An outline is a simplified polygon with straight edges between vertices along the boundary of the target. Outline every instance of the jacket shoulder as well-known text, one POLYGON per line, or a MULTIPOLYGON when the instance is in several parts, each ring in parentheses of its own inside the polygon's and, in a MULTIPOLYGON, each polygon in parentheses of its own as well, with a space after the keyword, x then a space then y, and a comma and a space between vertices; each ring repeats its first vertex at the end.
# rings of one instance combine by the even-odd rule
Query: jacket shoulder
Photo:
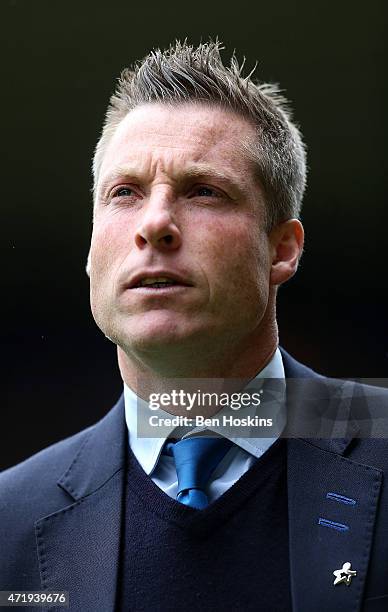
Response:
POLYGON ((15 506, 19 509, 18 514, 25 512, 34 513, 34 509, 49 513, 56 509, 56 502, 65 502, 72 503, 69 497, 55 484, 65 471, 76 459, 81 449, 95 426, 94 425, 65 439, 53 444, 18 464, 1 472, 0 477, 0 515, 4 521, 4 512, 10 511, 15 521, 15 506))
POLYGON ((0 588, 7 590, 18 588, 25 590, 40 588, 38 561, 36 553, 35 528, 36 521, 64 507, 71 506, 74 502, 70 495, 57 485, 57 481, 74 461, 88 438, 93 427, 91 427, 50 446, 18 464, 0 473, 0 540, 2 547, 2 554, 0 560, 0 588))
POLYGON ((0 473, 0 540, 1 544, 0 567, 0 590, 35 590, 41 588, 40 568, 38 562, 36 524, 51 515, 68 510, 78 504, 81 497, 93 492, 123 466, 125 434, 124 402, 122 396, 115 406, 98 422, 85 430, 52 445, 19 464, 0 473))

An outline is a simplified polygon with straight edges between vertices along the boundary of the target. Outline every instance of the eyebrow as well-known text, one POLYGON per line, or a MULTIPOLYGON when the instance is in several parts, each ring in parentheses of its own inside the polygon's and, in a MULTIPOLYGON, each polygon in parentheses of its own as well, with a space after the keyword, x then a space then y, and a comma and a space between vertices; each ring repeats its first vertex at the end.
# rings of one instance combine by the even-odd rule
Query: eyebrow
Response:
MULTIPOLYGON (((248 191, 244 185, 239 184, 235 178, 227 173, 218 171, 210 165, 206 164, 197 164, 187 167, 177 174, 175 178, 178 182, 182 182, 194 179, 206 179, 210 180, 215 179, 229 187, 235 197, 248 197, 248 191)), ((115 168, 103 179, 99 187, 99 192, 104 198, 106 195, 106 191, 111 183, 115 180, 120 178, 125 179, 138 180, 142 180, 138 167, 127 165, 113 167, 115 168)))

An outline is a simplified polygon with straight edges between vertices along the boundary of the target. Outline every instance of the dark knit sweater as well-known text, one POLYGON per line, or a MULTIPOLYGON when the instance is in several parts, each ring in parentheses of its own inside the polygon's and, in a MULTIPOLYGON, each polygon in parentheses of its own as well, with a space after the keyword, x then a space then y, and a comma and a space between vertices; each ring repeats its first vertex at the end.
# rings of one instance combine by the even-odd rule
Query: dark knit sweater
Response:
POLYGON ((121 558, 118 587, 117 610, 121 612, 196 610, 214 610, 280 612, 291 611, 288 542, 288 524, 286 470, 286 440, 278 440, 237 482, 218 499, 202 511, 187 507, 172 499, 157 486, 144 472, 131 451, 128 456, 127 477, 121 558))

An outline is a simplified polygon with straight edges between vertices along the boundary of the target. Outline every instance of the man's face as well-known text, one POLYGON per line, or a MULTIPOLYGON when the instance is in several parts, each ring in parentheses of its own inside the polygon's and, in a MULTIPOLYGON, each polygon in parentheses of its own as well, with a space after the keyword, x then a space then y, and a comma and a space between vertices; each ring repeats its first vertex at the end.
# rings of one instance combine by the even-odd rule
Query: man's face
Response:
POLYGON ((98 179, 90 258, 91 305, 94 318, 104 333, 128 353, 139 351, 159 351, 167 346, 181 348, 242 343, 257 333, 268 304, 270 268, 271 264, 269 240, 265 230, 265 203, 250 162, 241 149, 241 143, 254 137, 254 129, 247 121, 225 110, 189 104, 173 108, 157 104, 138 107, 121 122, 108 145, 98 179), (141 286, 162 277, 173 282, 173 286, 141 286))

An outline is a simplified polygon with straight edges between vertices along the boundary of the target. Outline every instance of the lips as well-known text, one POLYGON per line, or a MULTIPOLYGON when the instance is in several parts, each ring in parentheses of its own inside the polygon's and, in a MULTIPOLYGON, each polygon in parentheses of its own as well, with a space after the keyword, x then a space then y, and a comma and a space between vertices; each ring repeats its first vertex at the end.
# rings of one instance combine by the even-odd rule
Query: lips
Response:
POLYGON ((138 273, 131 277, 127 286, 128 289, 134 289, 142 287, 160 288, 177 285, 186 286, 192 286, 188 279, 178 273, 164 270, 150 271, 145 270, 138 273))

